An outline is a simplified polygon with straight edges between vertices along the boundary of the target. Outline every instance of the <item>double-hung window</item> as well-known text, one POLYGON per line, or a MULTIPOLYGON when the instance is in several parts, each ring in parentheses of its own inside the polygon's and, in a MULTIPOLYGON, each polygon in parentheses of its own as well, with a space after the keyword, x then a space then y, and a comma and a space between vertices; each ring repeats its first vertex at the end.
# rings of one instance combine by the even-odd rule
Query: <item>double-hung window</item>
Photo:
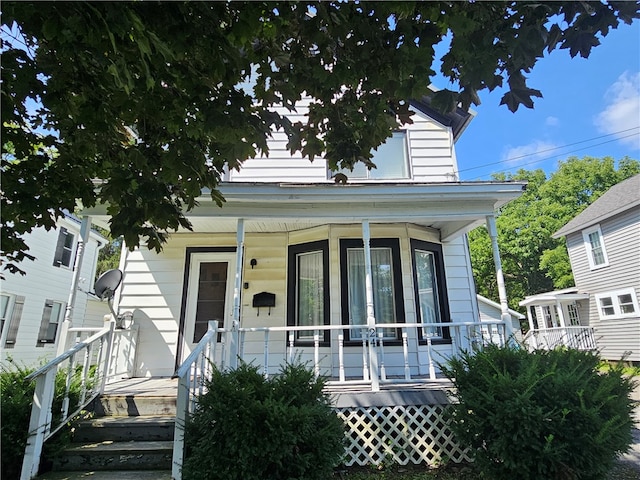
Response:
MULTIPOLYGON (((292 326, 312 326, 329 324, 329 303, 328 240, 314 242, 290 246, 288 262, 288 312, 287 325, 292 326)), ((297 344, 302 344, 314 342, 315 330, 297 330, 294 337, 297 344)), ((327 345, 330 340, 329 330, 320 331, 320 340, 322 345, 327 345)))
POLYGON ((444 265, 441 245, 429 242, 411 239, 411 244, 416 305, 416 309, 418 322, 426 325, 419 331, 420 341, 426 341, 427 336, 436 341, 450 338, 448 329, 441 326, 428 326, 429 324, 449 322, 449 314, 444 271, 444 265))
POLYGON ((361 162, 356 163, 352 171, 348 170, 343 170, 344 174, 351 179, 378 180, 384 180, 403 179, 410 178, 410 172, 409 159, 407 147, 407 135, 406 131, 397 131, 373 152, 373 156, 371 160, 377 167, 369 170, 365 164, 361 162))
POLYGON ((60 268, 62 266, 70 268, 74 265, 72 261, 74 249, 74 242, 75 238, 73 234, 69 232, 66 228, 60 226, 53 265, 60 268))
POLYGON ((2 340, 4 343, 4 348, 10 349, 15 347, 16 340, 25 300, 25 296, 6 294, 0 294, 0 312, 2 324, 1 335, 2 340))
POLYGON ((591 270, 607 266, 608 264, 608 260, 603 237, 599 224, 595 226, 585 230, 582 233, 589 263, 591 270))
MULTIPOLYGON (((395 323, 404 322, 404 311, 400 262, 399 243, 397 239, 371 239, 370 244, 371 274, 371 282, 373 301, 373 310, 376 324, 395 323)), ((343 324, 350 325, 362 325, 363 329, 352 329, 348 331, 347 340, 360 340, 368 322, 367 315, 367 293, 365 259, 365 254, 362 240, 356 239, 342 239, 340 245, 342 296, 342 310, 343 324)), ((393 341, 400 339, 398 328, 384 328, 382 331, 384 339, 393 341)))
POLYGON ((47 300, 46 299, 36 346, 41 347, 46 344, 55 343, 59 324, 63 319, 65 308, 65 303, 52 300, 47 300))
POLYGON ((640 316, 640 309, 638 305, 638 299, 634 288, 627 288, 616 291, 604 293, 596 295, 596 300, 598 307, 599 315, 601 319, 640 316))

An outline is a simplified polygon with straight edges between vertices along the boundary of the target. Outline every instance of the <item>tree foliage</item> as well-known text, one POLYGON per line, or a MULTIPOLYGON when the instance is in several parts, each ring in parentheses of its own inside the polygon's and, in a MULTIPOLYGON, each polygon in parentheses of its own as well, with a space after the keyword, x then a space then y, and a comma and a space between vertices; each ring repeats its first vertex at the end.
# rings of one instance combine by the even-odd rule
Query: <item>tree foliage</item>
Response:
MULTIPOLYGON (((529 171, 522 169, 513 174, 502 174, 494 177, 499 180, 524 180, 528 182, 527 188, 522 196, 506 205, 499 211, 496 223, 504 276, 508 296, 514 308, 525 296, 555 289, 567 288, 574 285, 565 239, 553 239, 553 234, 598 198, 612 186, 640 172, 640 162, 627 158, 620 160, 617 166, 611 157, 595 158, 586 156, 582 158, 572 157, 560 163, 558 169, 548 177, 542 170, 529 171)), ((480 227, 469 234, 471 257, 478 293, 491 298, 498 299, 494 265, 490 241, 486 228, 480 227)))
POLYGON ((408 100, 426 95, 433 72, 434 46, 450 34, 450 48, 442 59, 441 73, 460 89, 434 93, 431 104, 443 110, 479 104, 478 91, 507 85, 501 102, 514 112, 521 104, 530 107, 541 92, 528 86, 524 76, 544 53, 561 47, 585 58, 611 29, 640 17, 636 2, 267 2, 3 2, 2 60, 2 250, 10 262, 24 259, 27 248, 21 235, 40 225, 51 229, 64 208, 72 212, 78 203, 89 207, 101 202, 107 205, 113 237, 123 236, 129 247, 137 246, 141 239, 151 248, 160 249, 169 231, 191 227, 186 215, 205 188, 219 204, 224 201, 216 189, 224 169, 239 168, 245 159, 268 153, 266 141, 272 128, 280 128, 288 135, 288 148, 312 159, 323 152, 331 168, 349 168, 360 160, 370 165, 371 149, 381 144, 400 123, 411 122, 408 100), (276 104, 292 109, 304 92, 314 98, 306 123, 292 123, 271 109, 276 104), (240 87, 250 80, 252 92, 240 87))

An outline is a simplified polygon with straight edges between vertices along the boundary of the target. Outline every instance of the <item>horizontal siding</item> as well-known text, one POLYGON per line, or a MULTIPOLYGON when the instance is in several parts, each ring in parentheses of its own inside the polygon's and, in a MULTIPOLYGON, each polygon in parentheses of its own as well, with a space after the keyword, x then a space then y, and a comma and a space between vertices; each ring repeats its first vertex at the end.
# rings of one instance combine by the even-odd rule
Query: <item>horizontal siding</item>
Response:
POLYGON ((613 361, 624 359, 628 361, 640 362, 640 316, 638 317, 621 319, 599 320, 594 321, 594 327, 597 344, 602 356, 606 359, 613 361))

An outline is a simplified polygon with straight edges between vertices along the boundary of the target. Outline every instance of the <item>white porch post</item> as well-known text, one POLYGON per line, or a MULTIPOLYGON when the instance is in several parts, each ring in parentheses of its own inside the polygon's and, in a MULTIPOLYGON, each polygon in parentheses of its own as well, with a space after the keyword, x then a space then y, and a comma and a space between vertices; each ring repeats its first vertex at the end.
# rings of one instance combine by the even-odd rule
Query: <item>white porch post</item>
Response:
POLYGON ((558 313, 558 318, 560 323, 560 327, 565 328, 567 327, 561 302, 557 298, 556 303, 556 309, 558 313))
POLYGON ((370 371, 371 385, 372 391, 379 391, 379 378, 377 352, 375 346, 376 337, 375 332, 376 319, 375 316, 372 280, 372 272, 370 242, 370 229, 369 222, 366 218, 362 223, 363 242, 365 267, 365 286, 366 304, 368 333, 369 335, 368 344, 370 371))
POLYGON ((490 236, 496 272, 498 291, 501 308, 501 320, 505 322, 506 326, 506 331, 507 341, 513 338, 512 320, 509 311, 508 303, 505 285, 497 239, 497 231, 495 219, 495 216, 487 214, 486 219, 487 228, 490 236))
POLYGON ((75 304, 86 244, 88 243, 89 239, 91 224, 91 216, 84 216, 82 219, 80 232, 76 252, 72 280, 67 304, 63 323, 60 327, 60 331, 57 342, 57 356, 66 350, 67 335, 68 329, 72 326, 73 312, 75 304))
POLYGON ((237 221, 237 232, 236 267, 234 289, 234 301, 232 317, 231 332, 229 347, 229 364, 231 368, 237 368, 239 347, 238 343, 239 337, 241 298, 243 260, 244 248, 244 219, 240 218, 237 221))

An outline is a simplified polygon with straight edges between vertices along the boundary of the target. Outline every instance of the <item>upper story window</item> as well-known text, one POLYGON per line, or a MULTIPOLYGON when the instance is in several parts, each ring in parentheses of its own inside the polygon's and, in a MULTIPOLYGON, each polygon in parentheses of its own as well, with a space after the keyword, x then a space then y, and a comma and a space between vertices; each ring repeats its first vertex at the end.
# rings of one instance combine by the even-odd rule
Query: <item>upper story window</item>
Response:
MULTIPOLYGON (((288 313, 287 324, 291 326, 329 325, 329 277, 328 240, 289 246, 288 276, 289 280, 288 291, 288 313)), ((296 343, 314 342, 314 330, 295 331, 295 339, 296 343)), ((329 331, 325 330, 320 336, 321 343, 326 344, 330 341, 329 331)))
POLYGON ((360 179, 367 180, 382 180, 405 179, 410 178, 410 173, 406 131, 399 131, 393 133, 392 137, 388 138, 386 142, 379 146, 373 153, 372 161, 377 167, 370 170, 363 163, 359 162, 355 165, 353 171, 345 170, 343 172, 348 178, 356 180, 360 179))
POLYGON ((71 268, 73 264, 72 262, 73 256, 75 236, 64 227, 60 227, 53 264, 54 266, 59 267, 63 266, 71 268))
POLYGON ((48 343, 55 343, 59 324, 63 319, 65 308, 65 303, 51 300, 47 300, 46 299, 36 346, 41 347, 48 343))
POLYGON ((604 293, 596 295, 596 300, 598 308, 600 319, 625 317, 640 316, 640 309, 638 305, 638 300, 634 288, 628 288, 616 291, 604 293))
POLYGON ((606 266, 608 265, 608 261, 604 241, 599 224, 582 232, 590 268, 594 269, 606 266))
POLYGON ((5 348, 14 348, 16 342, 18 329, 22 314, 25 298, 24 296, 2 293, 4 294, 0 294, 1 337, 5 348))

